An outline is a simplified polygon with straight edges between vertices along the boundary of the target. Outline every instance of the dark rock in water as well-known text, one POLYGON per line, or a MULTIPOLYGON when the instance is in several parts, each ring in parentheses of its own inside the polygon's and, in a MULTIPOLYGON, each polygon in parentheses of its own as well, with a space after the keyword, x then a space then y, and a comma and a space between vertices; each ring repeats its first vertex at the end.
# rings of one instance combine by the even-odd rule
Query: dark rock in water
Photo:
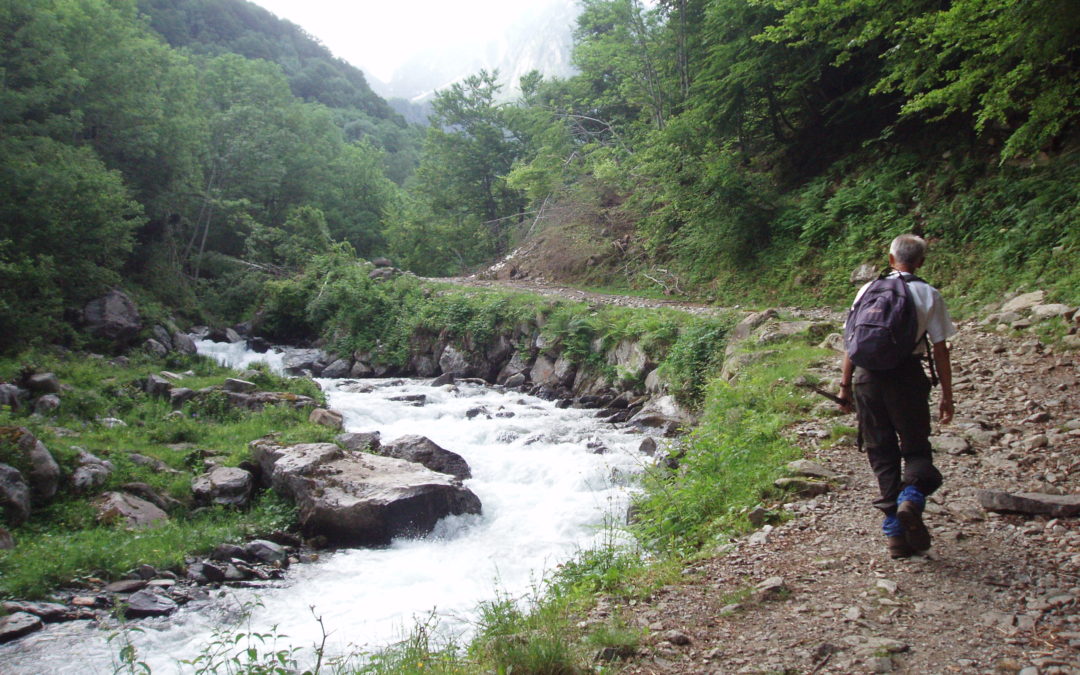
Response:
POLYGON ((573 402, 572 399, 566 398, 556 401, 556 408, 561 409, 566 409, 570 408, 573 402))
POLYGON ((35 615, 23 612, 18 612, 7 616, 0 618, 0 643, 4 643, 9 642, 41 629, 43 627, 43 623, 41 619, 35 615))
POLYGON ((1015 494, 994 490, 981 490, 976 494, 980 504, 985 510, 1006 513, 1019 513, 1027 515, 1046 515, 1052 518, 1070 518, 1080 516, 1080 494, 1062 495, 1054 495, 1038 493, 1023 493, 1015 494))
POLYGON ((446 385, 453 384, 455 380, 454 373, 444 373, 436 378, 432 381, 430 386, 435 387, 440 387, 446 385))
POLYGON ((374 452, 378 450, 381 444, 380 434, 377 430, 376 432, 350 433, 345 433, 340 435, 335 438, 336 442, 349 450, 356 452, 374 452))
POLYGON ((474 407, 466 411, 466 419, 472 419, 481 415, 482 415, 489 419, 491 417, 487 409, 483 407, 474 407))
POLYGON ((243 570, 250 569, 232 564, 228 564, 225 569, 225 581, 230 582, 244 581, 250 577, 250 574, 249 574, 243 570))
POLYGON ((30 489, 20 471, 6 464, 0 464, 0 506, 4 509, 8 524, 18 527, 28 519, 31 511, 30 496, 30 489))
POLYGON ((36 394, 59 394, 61 390, 59 379, 54 373, 48 372, 46 373, 36 373, 29 376, 26 381, 26 385, 28 389, 36 394))
POLYGON ((147 586, 147 581, 142 579, 125 579, 113 582, 105 586, 105 591, 113 593, 132 593, 141 590, 147 586))
POLYGON ((150 589, 144 589, 132 594, 127 600, 127 605, 123 612, 127 618, 136 618, 165 616, 175 612, 178 606, 176 602, 169 597, 156 593, 150 589))
POLYGON ((262 465, 264 478, 278 493, 295 500, 299 508, 299 521, 306 537, 323 536, 329 542, 348 545, 383 545, 398 536, 427 534, 445 516, 480 512, 480 501, 474 494, 449 475, 434 472, 418 464, 389 457, 347 452, 333 444, 322 443, 304 444, 286 447, 266 439, 251 443, 253 457, 262 465))
POLYGON ((83 312, 83 319, 88 332, 94 337, 111 341, 117 346, 125 345, 138 334, 142 326, 137 308, 127 295, 118 290, 113 290, 104 296, 85 305, 83 312))
POLYGON ((246 559, 270 564, 275 563, 281 563, 287 566, 288 555, 283 547, 273 542, 265 540, 253 540, 244 545, 244 551, 246 559))
POLYGON ((31 614, 40 618, 47 623, 63 622, 70 619, 71 613, 65 605, 47 602, 5 601, 2 605, 5 612, 12 614, 21 612, 31 614))
POLYGON ((247 340, 247 345, 250 350, 260 354, 269 352, 271 345, 267 339, 260 337, 254 337, 247 340))
POLYGON ((219 544, 213 551, 210 556, 211 560, 222 562, 227 562, 234 559, 246 559, 246 555, 244 549, 238 545, 228 544, 219 544))
POLYGON ((638 448, 639 452, 647 456, 652 457, 656 454, 658 447, 656 440, 651 437, 645 437, 640 444, 638 448))
POLYGON ((324 378, 337 379, 345 378, 350 376, 352 364, 346 359, 337 359, 332 362, 323 369, 320 376, 324 378))
POLYGON ((418 463, 433 471, 451 475, 461 480, 471 478, 471 469, 463 457, 456 453, 442 448, 426 437, 417 435, 406 435, 384 445, 378 450, 378 454, 418 463))
POLYGON ((225 571, 224 566, 207 562, 200 562, 188 566, 187 574, 187 578, 199 584, 220 582, 225 579, 225 571))
POLYGON ((601 455, 606 454, 609 450, 605 444, 599 441, 591 441, 586 444, 586 448, 593 454, 601 455))
POLYGON ((523 386, 527 382, 526 376, 522 373, 517 373, 510 376, 505 380, 504 385, 508 388, 517 388, 523 386))
POLYGON ((410 403, 415 407, 421 407, 427 403, 427 396, 424 394, 413 394, 411 395, 403 395, 391 397, 387 400, 398 402, 406 402, 410 403))

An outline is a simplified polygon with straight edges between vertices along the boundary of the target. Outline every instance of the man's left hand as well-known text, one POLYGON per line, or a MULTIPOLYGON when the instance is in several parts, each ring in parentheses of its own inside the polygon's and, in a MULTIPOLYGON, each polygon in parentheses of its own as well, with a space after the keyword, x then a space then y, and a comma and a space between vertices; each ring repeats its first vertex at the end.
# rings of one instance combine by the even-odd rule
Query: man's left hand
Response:
POLYGON ((939 424, 949 424, 953 418, 954 412, 954 405, 951 397, 943 397, 939 405, 939 424))

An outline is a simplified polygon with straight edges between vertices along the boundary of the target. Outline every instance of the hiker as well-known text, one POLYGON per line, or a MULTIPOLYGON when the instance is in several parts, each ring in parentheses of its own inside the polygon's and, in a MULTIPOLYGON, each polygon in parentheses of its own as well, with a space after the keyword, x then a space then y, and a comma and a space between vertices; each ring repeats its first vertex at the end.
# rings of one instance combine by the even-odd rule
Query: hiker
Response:
POLYGON ((879 484, 880 498, 873 505, 884 513, 883 527, 889 554, 894 558, 905 558, 930 548, 932 538, 922 519, 926 498, 942 485, 942 476, 933 463, 930 436, 929 396, 935 371, 940 381, 939 423, 950 423, 954 413, 950 358, 946 340, 957 332, 938 290, 913 274, 924 262, 927 248, 925 240, 911 233, 895 237, 889 248, 889 271, 861 288, 854 301, 845 331, 845 350, 839 396, 843 412, 857 411, 859 447, 865 451, 879 484), (921 362, 929 346, 930 379, 921 362))

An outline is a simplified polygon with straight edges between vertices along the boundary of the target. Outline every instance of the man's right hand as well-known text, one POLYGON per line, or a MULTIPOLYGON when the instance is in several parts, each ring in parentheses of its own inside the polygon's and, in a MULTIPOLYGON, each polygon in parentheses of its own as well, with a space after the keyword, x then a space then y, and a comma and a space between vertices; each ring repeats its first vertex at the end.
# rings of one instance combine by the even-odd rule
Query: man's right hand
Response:
POLYGON ((838 396, 844 403, 838 404, 838 409, 844 413, 852 413, 854 410, 852 399, 852 389, 850 385, 845 386, 841 386, 838 396))

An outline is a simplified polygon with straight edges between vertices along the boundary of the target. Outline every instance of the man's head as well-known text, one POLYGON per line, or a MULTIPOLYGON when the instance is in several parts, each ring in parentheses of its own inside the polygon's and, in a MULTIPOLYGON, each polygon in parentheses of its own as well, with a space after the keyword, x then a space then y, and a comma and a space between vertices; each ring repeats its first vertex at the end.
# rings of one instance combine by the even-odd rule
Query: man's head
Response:
POLYGON ((925 259, 927 248, 927 242, 922 238, 913 234, 904 234, 895 238, 891 243, 889 253, 890 265, 896 268, 902 267, 907 268, 903 271, 913 271, 922 265, 925 259))

